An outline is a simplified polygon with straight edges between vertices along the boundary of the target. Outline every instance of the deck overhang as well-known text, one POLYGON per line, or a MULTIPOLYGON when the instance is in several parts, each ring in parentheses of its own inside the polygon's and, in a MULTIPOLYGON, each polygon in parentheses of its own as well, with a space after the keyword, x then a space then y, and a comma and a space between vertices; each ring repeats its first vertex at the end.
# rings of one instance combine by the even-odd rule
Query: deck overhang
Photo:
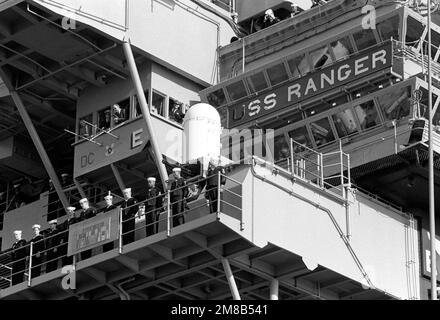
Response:
POLYGON ((276 278, 279 282, 279 299, 305 300, 312 299, 388 299, 393 298, 377 290, 364 289, 359 283, 321 266, 313 270, 308 269, 301 257, 273 245, 260 248, 249 242, 222 223, 222 214, 205 216, 173 229, 171 237, 167 237, 166 232, 159 233, 151 237, 139 240, 125 247, 123 254, 119 254, 118 249, 98 255, 76 265, 76 290, 63 290, 61 284, 63 274, 58 270, 34 279, 30 288, 24 283, 1 291, 0 298, 25 300, 68 299, 74 298, 111 300, 119 298, 119 292, 114 290, 115 286, 122 283, 125 291, 134 299, 148 299, 152 300, 165 299, 231 299, 232 297, 222 265, 221 258, 228 258, 242 299, 269 299, 270 281, 276 278))

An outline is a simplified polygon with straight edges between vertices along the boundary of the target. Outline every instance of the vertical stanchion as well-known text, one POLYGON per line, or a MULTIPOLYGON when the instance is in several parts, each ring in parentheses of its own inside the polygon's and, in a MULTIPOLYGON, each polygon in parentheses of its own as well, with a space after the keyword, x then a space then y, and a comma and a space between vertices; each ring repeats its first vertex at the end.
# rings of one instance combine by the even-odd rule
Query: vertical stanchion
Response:
POLYGON ((433 133, 433 124, 432 81, 431 54, 431 47, 432 43, 431 38, 431 1, 427 1, 428 15, 427 19, 428 39, 428 52, 427 56, 428 62, 428 94, 429 126, 429 153, 428 159, 429 193, 429 215, 430 237, 431 235, 430 243, 431 265, 431 300, 437 300, 437 284, 436 245, 435 218, 435 192, 434 169, 434 156, 433 133))
POLYGON ((226 275, 233 299, 236 300, 241 300, 238 288, 235 281, 234 276, 231 269, 229 262, 226 258, 222 258, 221 261, 226 275))
POLYGON ((343 171, 344 173, 343 158, 342 145, 342 141, 340 138, 339 142, 340 162, 340 170, 341 182, 342 194, 343 198, 345 196, 344 189, 344 178, 343 171))
POLYGON ((72 262, 73 270, 76 270, 76 264, 77 256, 75 253, 72 257, 72 262))
POLYGON ((169 189, 167 192, 167 236, 170 237, 171 233, 171 198, 170 200, 171 193, 169 189))
POLYGON ((245 49, 246 51, 245 46, 245 39, 243 36, 242 41, 242 73, 245 73, 245 49))
POLYGON ((31 282, 32 274, 31 275, 32 269, 32 264, 33 248, 33 242, 31 242, 30 245, 30 253, 29 260, 28 277, 28 282, 27 284, 29 288, 31 286, 31 282))
POLYGON ((275 279, 272 279, 270 282, 270 300, 279 300, 279 280, 275 279))
POLYGON ((120 207, 119 209, 119 254, 122 254, 123 238, 122 240, 123 236, 122 230, 123 220, 122 210, 120 207))
POLYGON ((217 217, 218 217, 220 213, 221 195, 221 173, 219 170, 218 175, 218 181, 217 200, 217 217))
POLYGON ((321 175, 320 177, 321 181, 321 187, 324 188, 324 168, 323 159, 323 155, 324 154, 320 153, 320 163, 321 173, 320 171, 321 175))
POLYGON ((290 149, 291 165, 292 165, 291 172, 292 175, 295 174, 294 169, 294 155, 293 140, 294 139, 290 138, 290 149))

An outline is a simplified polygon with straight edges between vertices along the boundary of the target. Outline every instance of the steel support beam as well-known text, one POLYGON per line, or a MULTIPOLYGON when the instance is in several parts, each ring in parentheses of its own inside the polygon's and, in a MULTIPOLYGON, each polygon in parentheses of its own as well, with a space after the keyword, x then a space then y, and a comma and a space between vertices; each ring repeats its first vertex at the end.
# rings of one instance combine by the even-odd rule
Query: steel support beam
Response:
POLYGON ((123 180, 117 167, 112 163, 110 166, 117 182, 119 187, 122 193, 125 188, 125 185, 123 180))
POLYGON ((238 288, 235 281, 234 276, 231 269, 228 259, 224 258, 221 259, 221 260, 228 282, 232 295, 233 299, 236 300, 241 300, 238 288))
POLYGON ((272 279, 270 283, 270 300, 279 300, 279 281, 276 279, 272 279))
POLYGON ((75 177, 73 180, 75 185, 77 189, 80 194, 81 198, 87 198, 87 196, 78 180, 75 177))
POLYGON ((140 77, 131 47, 131 45, 128 41, 123 42, 123 47, 126 58, 131 76, 133 82, 135 87, 137 96, 142 112, 145 121, 147 125, 147 129, 150 139, 155 161, 158 168, 164 189, 167 190, 166 180, 168 180, 168 176, 165 165, 162 161, 162 154, 160 150, 152 124, 151 117, 147 102, 144 93, 140 77))
POLYGON ((428 94, 429 126, 429 140, 428 165, 429 177, 428 182, 429 188, 429 217, 430 239, 430 248, 431 270, 431 300, 437 300, 437 271, 436 254, 437 256, 436 248, 435 213, 435 194, 434 163, 433 120, 434 113, 432 99, 432 78, 431 55, 431 9, 432 1, 428 1, 427 6, 428 12, 427 21, 428 35, 427 33, 428 43, 428 94))
POLYGON ((36 130, 20 96, 14 89, 10 78, 1 68, 0 74, 5 84, 9 90, 12 98, 28 131, 31 138, 41 159, 44 166, 54 186, 59 198, 62 203, 65 210, 70 205, 63 191, 61 184, 55 171, 53 167, 52 163, 36 130))

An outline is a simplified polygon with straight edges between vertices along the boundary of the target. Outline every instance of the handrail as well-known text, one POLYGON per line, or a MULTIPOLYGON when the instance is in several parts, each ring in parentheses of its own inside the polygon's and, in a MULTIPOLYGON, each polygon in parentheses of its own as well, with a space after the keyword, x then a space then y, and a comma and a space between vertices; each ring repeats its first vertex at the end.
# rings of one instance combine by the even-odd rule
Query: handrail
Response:
MULTIPOLYGON (((27 282, 28 286, 32 286, 32 280, 41 275, 49 272, 47 268, 50 264, 50 272, 59 270, 59 262, 66 263, 68 242, 61 240, 68 238, 69 229, 59 230, 56 234, 44 236, 41 240, 33 242, 29 242, 23 247, 6 252, 0 253, 0 257, 6 257, 10 262, 1 266, 10 274, 5 278, 11 285, 15 285, 13 276, 18 275, 23 275, 23 279, 20 283, 27 282), (25 250, 26 255, 22 258, 13 261, 11 255, 18 250, 25 250), (40 248, 36 250, 37 246, 42 244, 40 248), (14 271, 14 264, 18 268, 14 271), (33 274, 35 270, 38 274, 33 274)), ((119 213, 119 239, 120 243, 119 248, 119 254, 123 253, 122 248, 129 243, 122 243, 122 240, 126 235, 148 227, 158 228, 160 223, 167 220, 167 234, 170 235, 170 231, 176 227, 171 222, 172 219, 189 213, 207 210, 211 212, 211 209, 204 209, 212 205, 212 202, 200 198, 201 195, 206 194, 214 190, 219 189, 219 196, 217 200, 219 204, 218 209, 221 203, 225 203, 231 206, 232 210, 242 210, 241 206, 230 203, 224 199, 220 192, 225 191, 229 192, 228 199, 236 199, 237 203, 242 201, 242 196, 230 190, 220 184, 216 186, 205 187, 199 190, 194 201, 190 201, 189 204, 194 203, 191 207, 185 209, 177 215, 171 213, 171 206, 181 200, 175 200, 171 201, 170 190, 155 197, 144 199, 155 202, 160 197, 167 197, 167 206, 162 202, 155 208, 148 211, 140 215, 138 210, 134 216, 123 219, 121 207, 119 213), (136 226, 136 220, 140 217, 163 212, 167 211, 166 216, 158 216, 157 219, 153 217, 152 222, 146 223, 141 226, 136 226), (133 220, 135 228, 122 232, 122 225, 131 220, 133 220)), ((172 191, 184 188, 188 188, 192 185, 199 184, 205 185, 207 180, 211 178, 225 176, 226 180, 232 182, 231 188, 235 188, 236 185, 241 187, 241 183, 224 175, 220 173, 203 178, 200 178, 183 187, 173 189, 172 191)), ((140 204, 139 202, 124 209, 128 209, 140 204)), ((76 259, 77 255, 70 257, 76 264, 76 259)), ((152 235, 146 233, 143 238, 152 235)), ((153 232, 155 235, 159 230, 153 232)), ((243 227, 241 218, 241 228, 243 227)))

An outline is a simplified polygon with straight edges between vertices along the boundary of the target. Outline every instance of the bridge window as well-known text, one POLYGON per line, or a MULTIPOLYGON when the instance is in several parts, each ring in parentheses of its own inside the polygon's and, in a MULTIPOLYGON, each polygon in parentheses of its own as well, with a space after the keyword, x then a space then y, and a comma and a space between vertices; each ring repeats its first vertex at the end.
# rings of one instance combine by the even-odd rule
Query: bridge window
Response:
POLYGON ((335 59, 338 60, 342 59, 354 53, 354 50, 349 37, 345 37, 331 43, 331 46, 335 59))
POLYGON ((325 46, 311 52, 310 56, 312 63, 314 69, 319 69, 331 63, 332 62, 332 58, 330 54, 328 46, 325 46))
POLYGON ((438 106, 433 117, 433 125, 438 126, 440 126, 440 109, 438 106))
POLYGON ((79 135, 85 137, 91 137, 93 134, 93 128, 91 125, 93 121, 93 116, 94 115, 90 114, 79 119, 79 135))
POLYGON ((366 102, 355 107, 355 111, 361 125, 361 129, 367 129, 375 126, 379 124, 380 122, 379 116, 374 103, 371 99, 370 101, 366 102))
POLYGON ((288 60, 288 64, 292 75, 294 76, 292 77, 297 77, 303 75, 304 75, 310 71, 310 66, 306 55, 304 54, 302 55, 288 60))
POLYGON ((182 125, 184 117, 185 116, 185 112, 183 103, 179 101, 172 98, 169 98, 169 109, 168 116, 169 114, 169 119, 178 123, 182 125))
POLYGON ((328 143, 334 140, 335 140, 335 138, 328 119, 324 118, 314 122, 310 125, 313 137, 317 146, 320 146, 328 143))
MULTIPOLYGON (((427 119, 429 118, 428 107, 429 103, 428 98, 428 90, 422 87, 420 87, 420 89, 422 92, 422 97, 420 103, 420 116, 425 118, 427 119)), ((436 102, 438 97, 436 94, 432 93, 432 106, 434 106, 436 102)))
MULTIPOLYGON (((440 34, 433 30, 431 30, 431 58, 434 59, 435 59, 438 49, 440 45, 440 34)), ((427 32, 423 42, 423 54, 427 56, 428 54, 428 35, 427 32)))
POLYGON ((153 90, 152 102, 150 111, 153 113, 163 116, 165 116, 165 103, 166 97, 163 95, 153 90))
POLYGON ((398 90, 392 90, 391 92, 384 94, 378 96, 379 105, 384 115, 387 120, 391 120, 395 119, 398 120, 403 118, 409 116, 410 112, 410 99, 409 101, 411 87, 405 87, 398 90))
POLYGON ((275 162, 282 160, 288 159, 290 156, 290 150, 289 143, 288 143, 284 134, 282 134, 275 137, 274 146, 275 158, 275 162))
POLYGON ((377 25, 377 29, 382 41, 384 41, 392 38, 395 40, 399 40, 400 38, 399 16, 395 16, 391 17, 381 22, 377 25))
POLYGON ((358 130, 356 123, 355 117, 352 110, 351 109, 347 109, 345 110, 340 112, 334 115, 333 116, 333 120, 339 137, 342 138, 357 132, 358 130))
POLYGON ((246 89, 243 81, 240 80, 240 81, 234 83, 227 86, 226 85, 226 89, 228 93, 231 100, 233 101, 246 97, 247 95, 246 89))
POLYGON ((421 38, 425 28, 423 24, 414 18, 410 16, 408 16, 407 23, 407 27, 405 40, 407 45, 413 46, 417 46, 417 45, 421 38))
POLYGON ((267 69, 267 73, 272 86, 273 86, 287 80, 288 76, 287 72, 283 63, 281 63, 267 69))
POLYGON ((268 88, 268 85, 265 77, 263 72, 259 72, 250 76, 247 80, 249 84, 249 87, 253 93, 256 93, 265 89, 268 88))
POLYGON ((130 98, 128 98, 124 100, 112 105, 112 116, 114 124, 114 126, 117 126, 123 123, 129 119, 130 105, 130 98))
POLYGON ((224 92, 222 88, 219 89, 211 93, 207 96, 208 103, 213 106, 216 107, 222 106, 222 105, 226 104, 226 98, 224 92))
POLYGON ((220 116, 221 123, 222 127, 226 128, 230 127, 228 125, 228 109, 226 108, 218 108, 217 111, 219 112, 220 116))
POLYGON ((311 148, 312 146, 311 140, 308 132, 306 127, 304 126, 305 127, 300 127, 292 130, 292 131, 289 132, 289 137, 295 141, 306 146, 311 148))
POLYGON ((105 130, 109 129, 111 126, 111 111, 110 107, 108 107, 98 112, 98 120, 99 128, 105 130))
POLYGON ((374 32, 370 29, 362 29, 362 30, 353 34, 353 35, 358 51, 368 48, 372 46, 376 45, 377 41, 374 32))
MULTIPOLYGON (((134 118, 136 118, 143 115, 142 114, 142 113, 139 101, 136 95, 135 98, 135 111, 134 118)), ((148 89, 144 91, 145 98, 147 102, 148 105, 149 103, 149 93, 148 89)))

